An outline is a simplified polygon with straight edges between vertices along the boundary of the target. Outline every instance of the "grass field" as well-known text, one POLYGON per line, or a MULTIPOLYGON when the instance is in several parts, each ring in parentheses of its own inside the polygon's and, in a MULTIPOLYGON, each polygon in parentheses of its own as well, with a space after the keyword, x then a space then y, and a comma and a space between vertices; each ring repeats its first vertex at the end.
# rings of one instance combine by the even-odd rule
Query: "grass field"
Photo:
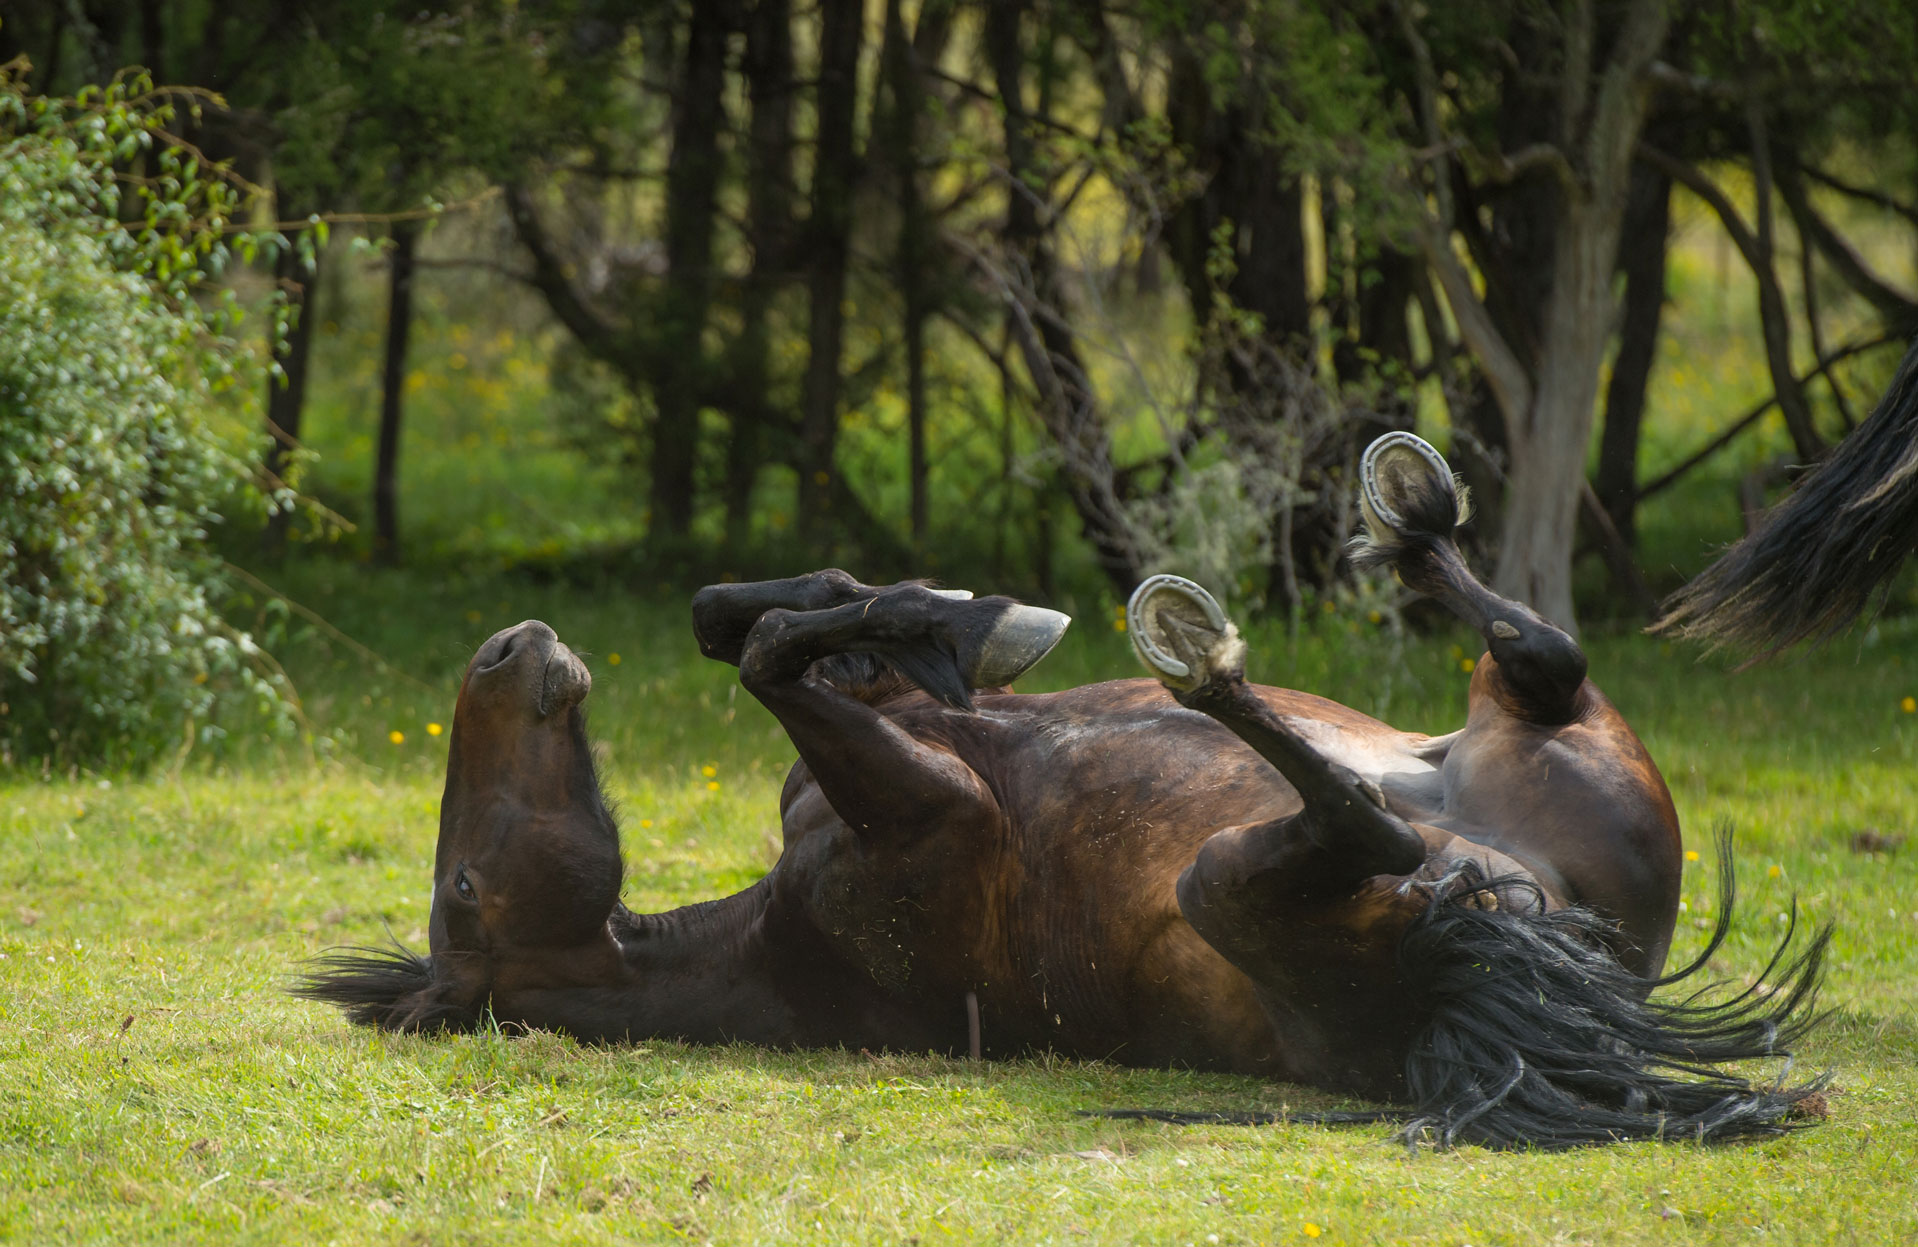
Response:
MULTIPOLYGON (((456 679, 473 647, 499 625, 543 616, 589 658, 594 726, 625 831, 628 905, 658 908, 736 890, 768 866, 776 847, 776 793, 792 750, 724 667, 698 661, 678 595, 564 588, 496 574, 437 584, 321 561, 289 574, 284 587, 379 653, 380 661, 296 619, 279 643, 320 741, 240 743, 227 761, 139 779, 9 779, 0 800, 0 1238, 14 1241, 1064 1243, 1901 1241, 1918 1235, 1911 1184, 1918 1138, 1908 1110, 1918 1083, 1918 841, 1895 853, 1854 853, 1853 834, 1912 830, 1918 718, 1899 703, 1918 692, 1918 629, 1888 622, 1808 659, 1742 674, 1634 636, 1593 640, 1594 675, 1638 727, 1670 780, 1694 848, 1722 818, 1738 825, 1742 920, 1719 966, 1731 978, 1758 967, 1791 899, 1838 928, 1826 998, 1834 1013, 1797 1068, 1837 1071, 1830 1121, 1788 1139, 1723 1149, 1637 1144, 1567 1155, 1403 1152, 1382 1128, 1181 1128, 1078 1118, 1084 1107, 1250 1108, 1325 1103, 1314 1092, 1246 1079, 1033 1058, 981 1065, 925 1056, 648 1045, 595 1051, 551 1035, 397 1038, 365 1033, 283 991, 299 960, 332 943, 423 938, 437 800, 456 679)), ((1274 629, 1254 633, 1253 677, 1324 692, 1410 727, 1446 731, 1463 708, 1462 635, 1410 639, 1331 616, 1297 641, 1274 629)), ((1134 671, 1108 602, 1079 602, 1075 630, 1030 684, 1040 689, 1134 671)), ((1707 860, 1689 868, 1680 952, 1695 947, 1706 919, 1707 860)))
MULTIPOLYGON (((1918 712, 1918 619, 1889 620, 1809 657, 1745 674, 1633 635, 1591 638, 1593 674, 1640 731, 1674 789, 1690 844, 1708 856, 1714 823, 1737 825, 1742 918, 1717 967, 1733 981, 1761 967, 1794 895, 1813 920, 1837 924, 1825 1002, 1834 1010, 1795 1072, 1836 1071, 1830 1121, 1777 1142, 1718 1149, 1636 1144, 1569 1155, 1404 1152, 1382 1128, 1181 1128, 1076 1117, 1086 1107, 1259 1108, 1327 1103, 1312 1091, 1244 1079, 1033 1058, 981 1065, 913 1055, 646 1046, 595 1051, 551 1035, 400 1038, 364 1033, 283 990, 301 960, 334 943, 423 940, 436 814, 456 682, 475 645, 527 616, 549 620, 593 667, 592 723, 625 833, 628 905, 653 910, 738 890, 774 860, 777 789, 794 754, 775 723, 691 642, 683 593, 616 584, 585 588, 497 570, 630 541, 641 530, 631 468, 580 448, 554 407, 539 316, 463 322, 481 301, 439 272, 428 282, 410 370, 401 516, 418 572, 398 574, 311 552, 266 577, 328 626, 252 597, 239 617, 285 662, 305 698, 299 740, 233 740, 150 777, 0 777, 0 1240, 31 1242, 317 1242, 1278 1243, 1891 1242, 1916 1240, 1918 1052, 1918 712), (1855 853, 1854 835, 1911 836, 1902 851, 1855 853)), ((1465 633, 1408 638, 1334 611, 1295 639, 1276 626, 1253 630, 1253 678, 1327 694, 1405 727, 1445 732, 1463 713, 1465 633)), ((1641 474, 1671 466, 1762 393, 1764 372, 1740 275, 1691 244, 1675 253, 1674 290, 1688 312, 1662 339, 1641 474)), ((375 396, 371 284, 337 283, 322 301, 308 488, 351 518, 365 511, 375 396)), ((1701 549, 1734 535, 1734 481, 1785 445, 1773 423, 1643 510, 1645 572, 1663 589, 1695 572, 1701 549)), ((1058 602, 1078 623, 1027 687, 1060 687, 1137 670, 1107 598, 1058 602)), ((1709 918, 1708 859, 1689 867, 1677 958, 1696 949, 1709 918)), ((959 520, 986 468, 940 460, 936 516, 959 520)), ((1062 552, 1062 584, 1085 557, 1062 552)), ((1861 367, 1856 393, 1884 382, 1861 367)))

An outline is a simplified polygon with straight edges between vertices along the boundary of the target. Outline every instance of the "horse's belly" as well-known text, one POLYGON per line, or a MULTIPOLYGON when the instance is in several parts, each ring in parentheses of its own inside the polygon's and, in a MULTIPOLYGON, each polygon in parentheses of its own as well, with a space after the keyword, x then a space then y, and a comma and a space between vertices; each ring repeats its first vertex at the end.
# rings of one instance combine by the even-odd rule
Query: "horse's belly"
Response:
POLYGON ((962 1048, 967 993, 978 1001, 984 1050, 1001 1057, 1038 1049, 1125 1063, 1271 1072, 1278 1067, 1272 1032, 1245 979, 1194 932, 1178 910, 1173 884, 1203 836, 1133 827, 1034 849, 1031 829, 980 826, 976 838, 913 842, 909 837, 862 837, 835 817, 815 791, 788 803, 786 851, 775 871, 775 903, 798 908, 850 974, 952 1033, 946 1047, 962 1048))

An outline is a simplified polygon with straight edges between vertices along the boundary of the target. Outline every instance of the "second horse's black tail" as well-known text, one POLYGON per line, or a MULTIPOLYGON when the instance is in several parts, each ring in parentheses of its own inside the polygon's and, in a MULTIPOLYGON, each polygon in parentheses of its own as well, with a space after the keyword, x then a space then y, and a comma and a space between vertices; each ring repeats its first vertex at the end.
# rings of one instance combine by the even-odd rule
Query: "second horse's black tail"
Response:
POLYGON ((1667 601, 1653 629, 1770 656, 1800 641, 1826 639, 1855 619, 1870 603, 1873 593, 1897 572, 1918 542, 1918 344, 1913 344, 1877 409, 1747 535, 1667 601))

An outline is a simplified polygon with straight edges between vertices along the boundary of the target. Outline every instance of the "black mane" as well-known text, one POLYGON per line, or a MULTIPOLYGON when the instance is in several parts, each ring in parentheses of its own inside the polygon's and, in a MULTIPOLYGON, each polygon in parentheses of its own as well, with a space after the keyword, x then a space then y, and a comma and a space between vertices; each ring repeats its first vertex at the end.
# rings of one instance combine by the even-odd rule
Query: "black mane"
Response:
POLYGON ((1793 1108, 1825 1084, 1822 1078, 1795 1087, 1758 1085, 1719 1067, 1728 1061, 1786 1058, 1820 1018, 1813 1008, 1831 928, 1820 929, 1802 950, 1793 951, 1797 912, 1762 974, 1741 991, 1725 993, 1707 985, 1677 1000, 1650 998, 1647 990, 1686 982, 1702 970, 1728 933, 1735 892, 1728 832, 1720 832, 1718 923, 1704 951, 1682 970, 1650 983, 1628 972, 1605 946, 1611 926, 1586 908, 1476 907, 1466 899, 1483 888, 1538 889, 1530 881, 1466 878, 1406 931, 1399 954, 1406 981, 1426 984, 1437 1008, 1405 1064, 1412 1111, 1402 1132, 1408 1140, 1428 1133, 1440 1144, 1468 1141, 1495 1147, 1562 1148, 1630 1139, 1660 1138, 1717 1141, 1778 1133, 1794 1127, 1793 1108))
POLYGON ((1704 951, 1689 966, 1658 980, 1631 975, 1607 948, 1611 925, 1582 906, 1550 911, 1520 902, 1480 908, 1484 892, 1512 898, 1539 891, 1530 879, 1487 876, 1470 862, 1434 889, 1434 901, 1402 936, 1398 961, 1404 982, 1422 987, 1433 1016, 1415 1040, 1405 1066, 1409 1107, 1376 1111, 1234 1114, 1125 1110, 1097 1114, 1195 1124, 1339 1124, 1400 1122, 1403 1142, 1553 1150, 1636 1139, 1723 1141, 1780 1134, 1812 1120, 1802 1107, 1828 1080, 1762 1085, 1718 1067, 1729 1061, 1785 1058, 1818 1021, 1815 1000, 1831 930, 1825 926, 1795 952, 1796 914, 1763 973, 1740 992, 1718 992, 1709 984, 1678 1000, 1648 999, 1649 990, 1683 983, 1701 971, 1729 931, 1735 891, 1729 831, 1720 831, 1718 923, 1704 951))
POLYGON ((353 1024, 394 1031, 472 1029, 481 1020, 478 1011, 431 1000, 423 993, 434 984, 433 959, 416 954, 395 941, 390 947, 348 946, 334 947, 308 961, 289 989, 293 996, 339 1007, 353 1024))

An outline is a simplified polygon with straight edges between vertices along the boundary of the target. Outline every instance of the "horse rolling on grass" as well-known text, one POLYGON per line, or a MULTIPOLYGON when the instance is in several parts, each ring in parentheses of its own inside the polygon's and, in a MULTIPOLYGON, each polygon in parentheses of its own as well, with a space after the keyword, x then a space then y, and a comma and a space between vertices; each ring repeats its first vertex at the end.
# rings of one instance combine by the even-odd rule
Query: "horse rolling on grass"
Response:
POLYGON ((1918 541, 1918 343, 1913 344, 1873 414, 1852 432, 1741 540, 1669 600, 1651 629, 1753 653, 1760 661, 1802 642, 1827 640, 1855 619, 1904 564, 1918 541))
POLYGON ((582 709, 591 677, 547 625, 530 621, 487 640, 469 664, 455 713, 435 863, 429 951, 337 949, 312 964, 297 991, 387 1030, 469 1029, 488 1019, 610 1043, 647 1039, 966 1052, 973 1005, 986 1055, 1050 1050, 1085 1059, 1242 1072, 1396 1104, 1386 1112, 1322 1114, 1308 1120, 1398 1120, 1406 1138, 1552 1149, 1626 1138, 1730 1139, 1788 1130, 1816 1086, 1760 1086, 1722 1068, 1727 1061, 1787 1055, 1810 1024, 1826 934, 1791 953, 1789 935, 1759 984, 1670 1001, 1649 994, 1693 976, 1724 937, 1732 902, 1727 856, 1718 930, 1698 961, 1661 979, 1678 906, 1682 852, 1677 816, 1659 772, 1620 715, 1585 677, 1585 657, 1567 634, 1473 579, 1452 540, 1461 510, 1450 471, 1430 446, 1401 433, 1376 442, 1364 458, 1365 561, 1392 565, 1407 585, 1444 602, 1486 637, 1463 728, 1440 738, 1404 732, 1318 696, 1246 683, 1239 634, 1202 588, 1174 577, 1153 577, 1131 599, 1130 632, 1154 678, 1022 696, 1005 687, 1047 652, 1069 621, 1055 612, 908 583, 872 588, 839 571, 703 590, 693 599, 696 635, 779 720, 800 756, 782 791, 783 853, 767 875, 737 895, 649 915, 622 906, 619 837, 595 776, 582 709))

